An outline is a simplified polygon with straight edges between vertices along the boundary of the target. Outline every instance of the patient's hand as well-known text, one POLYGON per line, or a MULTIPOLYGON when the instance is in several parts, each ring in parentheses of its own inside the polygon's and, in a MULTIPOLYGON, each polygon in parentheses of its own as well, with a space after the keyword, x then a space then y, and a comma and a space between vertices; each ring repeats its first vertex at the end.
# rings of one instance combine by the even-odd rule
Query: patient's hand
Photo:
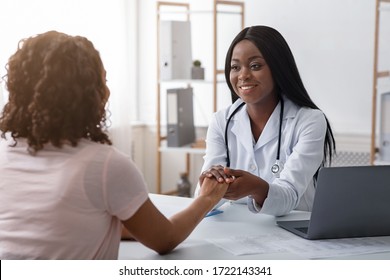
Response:
POLYGON ((201 187, 203 183, 203 180, 206 178, 214 178, 219 182, 221 183, 224 182, 228 184, 234 182, 235 177, 233 176, 231 176, 225 172, 226 167, 225 167, 221 165, 215 165, 202 172, 199 178, 199 183, 201 187))

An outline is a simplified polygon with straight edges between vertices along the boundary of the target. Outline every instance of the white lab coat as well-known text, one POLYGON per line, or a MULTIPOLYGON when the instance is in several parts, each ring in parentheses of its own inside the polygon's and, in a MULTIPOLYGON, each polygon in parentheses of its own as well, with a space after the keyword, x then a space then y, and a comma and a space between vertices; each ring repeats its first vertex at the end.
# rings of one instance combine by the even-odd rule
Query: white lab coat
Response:
MULTIPOLYGON (((270 169, 276 160, 278 140, 280 109, 280 102, 270 117, 256 144, 254 146, 249 117, 245 105, 233 116, 229 125, 228 140, 230 159, 232 169, 242 169, 262 178, 269 183, 269 192, 260 212, 277 216, 286 214, 293 209, 311 211, 315 192, 313 177, 323 161, 324 143, 327 127, 324 114, 319 110, 307 108, 300 108, 285 97, 281 139, 280 160, 284 167, 279 178, 275 178, 270 169)), ((224 135, 227 120, 233 111, 242 102, 239 98, 235 103, 223 110, 216 112, 213 116, 208 129, 206 141, 206 150, 202 172, 214 165, 226 165, 226 151, 224 135)), ((244 198, 238 201, 247 203, 251 203, 251 199, 244 198)), ((199 184, 195 193, 195 196, 199 192, 199 184)))

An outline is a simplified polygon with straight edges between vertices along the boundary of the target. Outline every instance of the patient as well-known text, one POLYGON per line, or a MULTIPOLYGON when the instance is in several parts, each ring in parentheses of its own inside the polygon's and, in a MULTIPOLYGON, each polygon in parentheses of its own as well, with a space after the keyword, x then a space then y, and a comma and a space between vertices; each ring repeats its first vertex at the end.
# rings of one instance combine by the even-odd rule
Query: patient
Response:
POLYGON ((9 93, 9 100, 0 116, 0 259, 117 259, 122 224, 136 240, 161 254, 171 251, 188 236, 205 215, 225 194, 228 185, 211 179, 203 182, 200 196, 187 208, 168 219, 163 216, 149 199, 142 175, 130 159, 111 146, 111 142, 106 132, 106 105, 110 92, 106 85, 105 72, 99 53, 87 38, 50 31, 21 41, 15 54, 11 56, 8 62, 5 80, 9 93))

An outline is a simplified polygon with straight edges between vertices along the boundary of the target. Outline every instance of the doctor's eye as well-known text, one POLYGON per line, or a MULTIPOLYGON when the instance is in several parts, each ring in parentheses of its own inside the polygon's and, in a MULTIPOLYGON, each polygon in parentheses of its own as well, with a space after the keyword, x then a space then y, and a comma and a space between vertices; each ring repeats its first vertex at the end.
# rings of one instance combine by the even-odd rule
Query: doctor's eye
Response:
POLYGON ((239 66, 237 65, 231 65, 231 71, 236 71, 234 72, 239 71, 239 66))
POLYGON ((250 65, 250 69, 256 71, 256 70, 260 70, 262 66, 260 63, 253 63, 250 65))

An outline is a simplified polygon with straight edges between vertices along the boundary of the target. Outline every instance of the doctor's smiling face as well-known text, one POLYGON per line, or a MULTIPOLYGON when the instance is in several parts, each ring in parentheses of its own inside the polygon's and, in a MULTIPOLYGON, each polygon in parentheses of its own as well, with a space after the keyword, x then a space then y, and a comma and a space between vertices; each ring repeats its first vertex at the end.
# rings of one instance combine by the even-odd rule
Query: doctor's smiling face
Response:
POLYGON ((273 105, 278 99, 277 94, 275 90, 274 81, 269 67, 258 48, 249 40, 245 39, 236 44, 232 53, 230 75, 230 82, 235 92, 242 100, 248 104, 267 105, 270 101, 273 105))

